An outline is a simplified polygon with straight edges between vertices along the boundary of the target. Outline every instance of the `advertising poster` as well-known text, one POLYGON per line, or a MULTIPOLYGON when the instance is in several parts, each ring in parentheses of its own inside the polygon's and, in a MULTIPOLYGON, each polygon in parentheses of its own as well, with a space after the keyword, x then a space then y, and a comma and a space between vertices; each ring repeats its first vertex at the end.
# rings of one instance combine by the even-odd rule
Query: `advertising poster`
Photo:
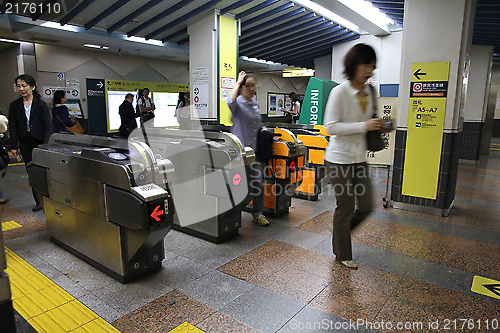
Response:
POLYGON ((268 94, 268 116, 277 116, 277 98, 276 94, 268 94))

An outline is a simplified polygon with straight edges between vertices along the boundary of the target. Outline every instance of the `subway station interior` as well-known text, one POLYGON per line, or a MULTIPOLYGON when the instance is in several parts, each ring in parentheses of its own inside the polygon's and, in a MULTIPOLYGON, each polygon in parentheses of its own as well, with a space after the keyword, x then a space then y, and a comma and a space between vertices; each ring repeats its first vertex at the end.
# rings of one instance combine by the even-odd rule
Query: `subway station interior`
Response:
POLYGON ((15 78, 24 73, 32 76, 43 101, 52 109, 55 91, 64 90, 71 116, 81 124, 84 134, 56 133, 34 149, 29 163, 11 153, 10 127, 2 134, 9 161, 0 178, 0 333, 116 332, 131 333, 208 332, 212 333, 358 332, 500 332, 500 2, 496 0, 38 0, 3 0, 0 6, 0 112, 9 118, 12 102, 20 98, 15 78), (376 68, 368 81, 376 89, 378 116, 393 123, 393 130, 383 135, 385 146, 381 151, 366 153, 372 187, 373 211, 352 233, 352 257, 358 269, 349 269, 332 253, 336 192, 325 172, 325 152, 332 137, 322 120, 330 92, 345 80, 343 57, 358 42, 371 46, 377 55, 376 68), (271 135, 272 146, 260 181, 254 169, 260 155, 231 132, 232 116, 226 101, 242 70, 255 77, 255 98, 263 125, 271 135), (147 86, 156 107, 153 120, 136 121, 138 126, 127 136, 119 135, 120 106, 129 93, 134 96, 147 86), (263 182, 265 226, 254 223, 252 183, 263 182), (291 91, 300 97, 300 116, 291 123, 285 115, 292 108, 291 91), (189 93, 189 106, 177 108, 180 93, 189 93), (34 195, 42 208, 35 209, 34 195))

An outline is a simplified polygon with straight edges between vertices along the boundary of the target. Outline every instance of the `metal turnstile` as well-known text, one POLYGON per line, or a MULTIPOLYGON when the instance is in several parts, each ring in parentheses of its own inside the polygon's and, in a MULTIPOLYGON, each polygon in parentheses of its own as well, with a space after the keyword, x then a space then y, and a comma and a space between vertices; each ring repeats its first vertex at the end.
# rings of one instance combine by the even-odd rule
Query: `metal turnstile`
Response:
MULTIPOLYGON (((267 128, 275 135, 275 140, 272 147, 273 153, 267 164, 264 167, 263 187, 264 191, 264 209, 263 213, 267 216, 276 217, 288 213, 291 205, 291 198, 297 187, 299 187, 303 179, 304 157, 306 153, 306 149, 304 145, 290 130, 279 127, 267 128)), ((206 125, 202 127, 206 131, 229 131, 231 128, 223 125, 206 125)), ((253 206, 251 202, 244 210, 251 213, 253 206)))
POLYGON ((145 132, 137 131, 131 135, 143 136, 137 139, 147 141, 155 155, 161 156, 170 160, 174 166, 175 172, 171 188, 175 209, 173 228, 180 231, 217 243, 221 242, 237 235, 241 226, 241 212, 251 199, 249 192, 249 181, 252 177, 250 166, 255 160, 255 155, 252 149, 248 147, 243 147, 239 139, 230 133, 226 133, 195 131, 188 131, 160 128, 148 128, 145 132))
POLYGON ((139 141, 84 135, 62 134, 51 135, 48 144, 41 145, 33 151, 33 161, 28 167, 29 182, 39 199, 45 212, 47 231, 52 241, 124 284, 153 270, 161 268, 161 263, 164 256, 163 240, 173 224, 173 203, 168 186, 174 168, 169 160, 155 156, 147 145, 139 141))
POLYGON ((301 184, 295 189, 294 196, 303 199, 314 201, 318 200, 319 195, 322 190, 322 182, 326 175, 326 170, 324 164, 324 157, 326 148, 329 140, 329 136, 324 126, 320 125, 285 124, 279 124, 267 123, 266 126, 271 127, 275 126, 286 128, 296 135, 297 139, 303 142, 306 148, 306 152, 305 163, 303 171, 303 179, 301 184))

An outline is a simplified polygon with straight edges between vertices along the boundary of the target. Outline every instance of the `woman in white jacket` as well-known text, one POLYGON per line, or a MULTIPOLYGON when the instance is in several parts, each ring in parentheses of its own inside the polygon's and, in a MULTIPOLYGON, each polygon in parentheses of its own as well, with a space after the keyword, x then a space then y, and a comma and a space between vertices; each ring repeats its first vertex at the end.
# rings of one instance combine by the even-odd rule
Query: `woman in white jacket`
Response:
POLYGON ((376 54, 370 46, 363 44, 355 44, 344 57, 344 73, 348 80, 333 89, 329 96, 325 111, 324 122, 326 128, 331 137, 325 153, 325 163, 330 181, 336 197, 336 207, 333 220, 333 236, 332 240, 333 250, 337 260, 343 265, 349 268, 357 268, 357 264, 352 258, 351 231, 364 220, 372 210, 372 188, 369 173, 369 168, 366 162, 366 132, 373 130, 382 130, 382 119, 372 118, 375 108, 374 90, 365 82, 371 77, 376 66, 376 54))

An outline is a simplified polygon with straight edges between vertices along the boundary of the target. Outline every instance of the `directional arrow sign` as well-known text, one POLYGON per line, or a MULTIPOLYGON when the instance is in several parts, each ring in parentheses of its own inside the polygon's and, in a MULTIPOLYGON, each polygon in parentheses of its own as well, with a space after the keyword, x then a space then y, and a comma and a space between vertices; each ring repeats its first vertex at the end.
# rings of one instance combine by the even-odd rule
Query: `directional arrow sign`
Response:
POLYGON ((151 214, 150 216, 158 222, 162 219, 159 218, 159 216, 164 214, 164 212, 163 210, 159 210, 160 206, 159 204, 158 206, 156 206, 154 210, 151 214))
POLYGON ((484 287, 491 291, 493 293, 498 296, 500 296, 500 284, 487 284, 489 285, 484 285, 484 287))
POLYGON ((103 83, 102 82, 98 82, 97 85, 100 89, 101 88, 103 87, 103 83))
POLYGON ((495 280, 486 278, 479 276, 474 276, 473 283, 472 281, 471 291, 487 296, 495 298, 500 299, 500 281, 495 280))
POLYGON ((420 80, 421 79, 420 76, 424 76, 428 74, 426 73, 420 72, 421 70, 421 68, 420 68, 416 70, 413 74, 416 78, 420 80))

